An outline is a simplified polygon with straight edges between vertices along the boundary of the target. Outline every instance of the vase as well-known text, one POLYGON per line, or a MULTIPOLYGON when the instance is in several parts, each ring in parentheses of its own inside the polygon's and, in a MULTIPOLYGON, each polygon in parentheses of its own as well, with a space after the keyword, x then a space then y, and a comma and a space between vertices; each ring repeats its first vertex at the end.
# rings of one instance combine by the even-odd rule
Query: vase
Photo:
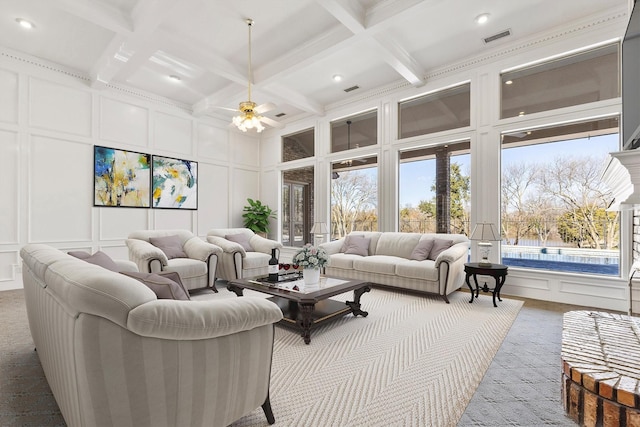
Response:
POLYGON ((307 268, 303 269, 303 277, 305 285, 312 285, 317 284, 319 283, 320 275, 320 269, 318 268, 307 268))

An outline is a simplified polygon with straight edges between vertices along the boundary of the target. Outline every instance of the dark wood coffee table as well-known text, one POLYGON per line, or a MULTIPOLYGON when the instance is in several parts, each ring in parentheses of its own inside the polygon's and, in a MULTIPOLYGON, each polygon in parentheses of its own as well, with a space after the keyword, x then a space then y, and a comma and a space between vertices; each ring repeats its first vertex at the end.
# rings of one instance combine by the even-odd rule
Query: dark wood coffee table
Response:
POLYGON ((323 276, 320 280, 320 284, 312 287, 304 287, 302 279, 296 282, 280 283, 277 287, 263 279, 250 280, 244 279, 232 280, 228 282, 227 288, 238 296, 242 296, 244 288, 272 295, 269 299, 280 307, 284 317, 279 323, 299 329, 306 345, 311 341, 310 335, 311 329, 335 318, 351 313, 355 316, 360 315, 365 317, 369 314, 361 309, 360 299, 362 294, 371 290, 369 282, 341 279, 323 276), (353 290, 354 294, 354 301, 340 302, 328 298, 347 292, 353 290), (295 290, 284 288, 298 286, 299 290, 295 290))

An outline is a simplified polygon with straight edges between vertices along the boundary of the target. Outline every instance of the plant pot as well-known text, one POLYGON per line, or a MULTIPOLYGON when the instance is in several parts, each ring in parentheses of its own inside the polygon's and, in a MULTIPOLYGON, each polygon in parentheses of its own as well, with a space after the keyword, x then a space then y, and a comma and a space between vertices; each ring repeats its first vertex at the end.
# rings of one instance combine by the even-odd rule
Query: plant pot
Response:
POLYGON ((320 269, 318 268, 305 268, 303 271, 303 277, 305 285, 305 286, 318 284, 320 279, 320 269))

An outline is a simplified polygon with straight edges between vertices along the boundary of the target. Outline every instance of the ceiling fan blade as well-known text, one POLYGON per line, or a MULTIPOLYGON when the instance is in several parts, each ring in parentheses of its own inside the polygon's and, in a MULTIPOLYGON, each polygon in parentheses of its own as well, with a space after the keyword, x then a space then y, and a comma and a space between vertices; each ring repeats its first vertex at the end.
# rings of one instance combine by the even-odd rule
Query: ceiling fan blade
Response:
POLYGON ((272 110, 276 108, 276 104, 269 102, 256 106, 254 110, 257 114, 261 114, 272 110))
POLYGON ((261 116, 260 121, 272 127, 281 129, 285 127, 284 125, 274 120, 267 117, 262 117, 261 116))
POLYGON ((236 108, 231 108, 219 106, 211 106, 210 108, 226 110, 235 112, 239 112, 240 111, 236 108))

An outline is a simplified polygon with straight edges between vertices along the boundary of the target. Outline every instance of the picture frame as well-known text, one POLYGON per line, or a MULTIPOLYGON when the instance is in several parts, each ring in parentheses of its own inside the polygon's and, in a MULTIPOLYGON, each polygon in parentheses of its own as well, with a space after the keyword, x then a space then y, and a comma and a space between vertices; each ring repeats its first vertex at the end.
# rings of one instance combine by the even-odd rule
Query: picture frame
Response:
POLYGON ((94 197, 93 206, 98 207, 150 208, 151 204, 151 155, 146 153, 94 145, 94 197))
POLYGON ((151 200, 152 208, 198 210, 198 162, 176 158, 154 155, 152 157, 152 185, 151 200))

